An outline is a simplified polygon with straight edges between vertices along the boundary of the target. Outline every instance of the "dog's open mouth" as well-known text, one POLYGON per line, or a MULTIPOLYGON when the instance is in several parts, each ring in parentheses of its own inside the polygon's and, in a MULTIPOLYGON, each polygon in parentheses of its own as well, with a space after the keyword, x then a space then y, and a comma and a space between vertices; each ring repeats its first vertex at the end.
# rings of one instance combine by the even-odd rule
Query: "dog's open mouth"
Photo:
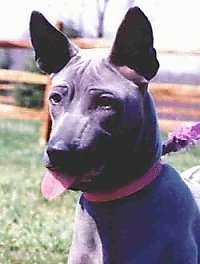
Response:
POLYGON ((70 188, 74 181, 74 177, 64 177, 64 175, 63 174, 53 170, 47 169, 47 171, 44 176, 41 185, 41 190, 42 194, 46 199, 50 200, 54 199, 70 188))
POLYGON ((52 200, 59 196, 69 189, 74 190, 79 190, 84 192, 92 189, 95 183, 97 178, 101 175, 104 169, 106 164, 105 155, 101 155, 106 151, 98 151, 98 153, 95 151, 72 151, 68 152, 59 150, 60 151, 46 151, 44 157, 44 165, 46 166, 47 170, 43 178, 41 185, 41 191, 43 196, 48 200, 52 200))
POLYGON ((99 174, 102 169, 103 166, 101 166, 97 169, 92 169, 87 172, 83 173, 82 175, 77 177, 77 176, 66 175, 65 173, 60 172, 53 169, 47 169, 47 170, 43 178, 41 185, 41 191, 45 199, 52 200, 56 198, 65 192, 69 189, 75 189, 75 190, 87 188, 86 186, 90 185, 90 183, 92 183, 94 178, 99 174))

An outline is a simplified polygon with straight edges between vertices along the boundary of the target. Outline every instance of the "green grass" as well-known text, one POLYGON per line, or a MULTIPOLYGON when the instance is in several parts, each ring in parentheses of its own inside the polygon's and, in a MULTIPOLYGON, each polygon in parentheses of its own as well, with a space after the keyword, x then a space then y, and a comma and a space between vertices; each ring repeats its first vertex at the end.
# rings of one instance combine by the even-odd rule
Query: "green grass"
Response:
MULTIPOLYGON (((70 192, 55 201, 49 202, 43 199, 40 193, 40 184, 41 178, 44 173, 44 169, 42 165, 42 156, 43 150, 39 143, 39 130, 40 124, 37 122, 21 121, 1 119, 0 122, 0 263, 13 264, 61 264, 66 263, 66 258, 71 239, 74 214, 74 209, 78 194, 70 192)), ((183 152, 170 155, 164 159, 181 171, 195 165, 199 164, 200 150, 199 146, 188 151, 183 152)))
POLYGON ((13 264, 28 264, 33 263, 44 264, 66 263, 66 257, 71 239, 74 207, 77 194, 69 193, 59 199, 50 203, 44 200, 40 194, 40 183, 44 170, 42 166, 42 157, 43 149, 38 145, 39 131, 39 123, 35 122, 26 122, 11 120, 0 120, 0 211, 0 263, 13 264))
MULTIPOLYGON (((198 165, 200 165, 200 144, 198 143, 197 145, 192 147, 188 147, 187 149, 180 151, 176 153, 171 153, 163 157, 163 161, 170 164, 174 167, 180 172, 181 172, 188 169, 193 166, 198 165)), ((162 140, 165 140, 166 136, 165 134, 163 137, 164 139, 162 140)))

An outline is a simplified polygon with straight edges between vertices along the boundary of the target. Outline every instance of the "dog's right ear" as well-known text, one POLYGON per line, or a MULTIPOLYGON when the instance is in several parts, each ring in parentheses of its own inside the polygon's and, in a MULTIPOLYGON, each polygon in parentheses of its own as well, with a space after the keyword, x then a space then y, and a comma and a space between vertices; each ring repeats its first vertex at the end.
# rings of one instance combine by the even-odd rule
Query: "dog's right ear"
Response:
POLYGON ((55 73, 59 71, 68 63, 71 58, 77 54, 78 50, 73 44, 71 44, 67 37, 66 38, 63 34, 50 24, 42 14, 34 10, 31 15, 30 24, 30 34, 33 47, 35 51, 35 58, 41 70, 47 73, 55 73))

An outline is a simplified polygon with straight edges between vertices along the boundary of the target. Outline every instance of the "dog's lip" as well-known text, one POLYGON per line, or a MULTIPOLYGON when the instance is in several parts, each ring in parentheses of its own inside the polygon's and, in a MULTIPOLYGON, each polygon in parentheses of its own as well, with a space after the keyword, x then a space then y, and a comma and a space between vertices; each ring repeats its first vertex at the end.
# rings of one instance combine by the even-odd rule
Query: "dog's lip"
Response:
POLYGON ((104 166, 102 165, 97 168, 93 168, 84 173, 80 175, 70 175, 66 173, 62 172, 51 167, 47 168, 47 170, 42 180, 41 187, 41 192, 44 198, 48 200, 52 200, 56 198, 61 195, 69 189, 72 189, 82 185, 84 186, 92 183, 94 178, 102 171, 104 166))

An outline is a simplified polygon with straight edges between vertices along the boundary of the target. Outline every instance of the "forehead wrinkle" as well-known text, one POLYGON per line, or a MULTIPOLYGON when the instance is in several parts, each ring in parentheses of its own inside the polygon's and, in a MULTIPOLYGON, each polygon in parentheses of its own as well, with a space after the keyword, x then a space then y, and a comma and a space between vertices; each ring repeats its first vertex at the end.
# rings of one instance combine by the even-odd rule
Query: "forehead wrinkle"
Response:
POLYGON ((84 70, 81 75, 79 80, 80 84, 81 85, 83 90, 86 90, 90 88, 97 88, 98 86, 102 86, 103 82, 102 73, 103 69, 101 63, 101 61, 91 60, 89 60, 84 70))
MULTIPOLYGON (((85 92, 86 90, 93 89, 98 89, 104 91, 110 92, 120 96, 120 97, 124 97, 125 91, 127 92, 130 90, 132 94, 136 93, 135 89, 138 90, 138 86, 132 81, 131 81, 126 78, 115 68, 111 65, 107 65, 108 63, 106 59, 102 59, 99 61, 90 61, 87 66, 84 72, 79 81, 79 87, 81 87, 81 91, 85 92), (122 87, 123 85, 123 89, 119 89, 122 87)), ((137 72, 136 75, 137 77, 137 72)))
POLYGON ((82 76, 89 63, 89 61, 84 61, 80 59, 78 60, 76 60, 73 64, 71 63, 68 67, 68 65, 64 67, 61 71, 56 74, 53 75, 52 80, 52 88, 62 86, 71 87, 75 87, 75 91, 76 93, 80 90, 79 87, 81 88, 81 81, 80 81, 82 76))

